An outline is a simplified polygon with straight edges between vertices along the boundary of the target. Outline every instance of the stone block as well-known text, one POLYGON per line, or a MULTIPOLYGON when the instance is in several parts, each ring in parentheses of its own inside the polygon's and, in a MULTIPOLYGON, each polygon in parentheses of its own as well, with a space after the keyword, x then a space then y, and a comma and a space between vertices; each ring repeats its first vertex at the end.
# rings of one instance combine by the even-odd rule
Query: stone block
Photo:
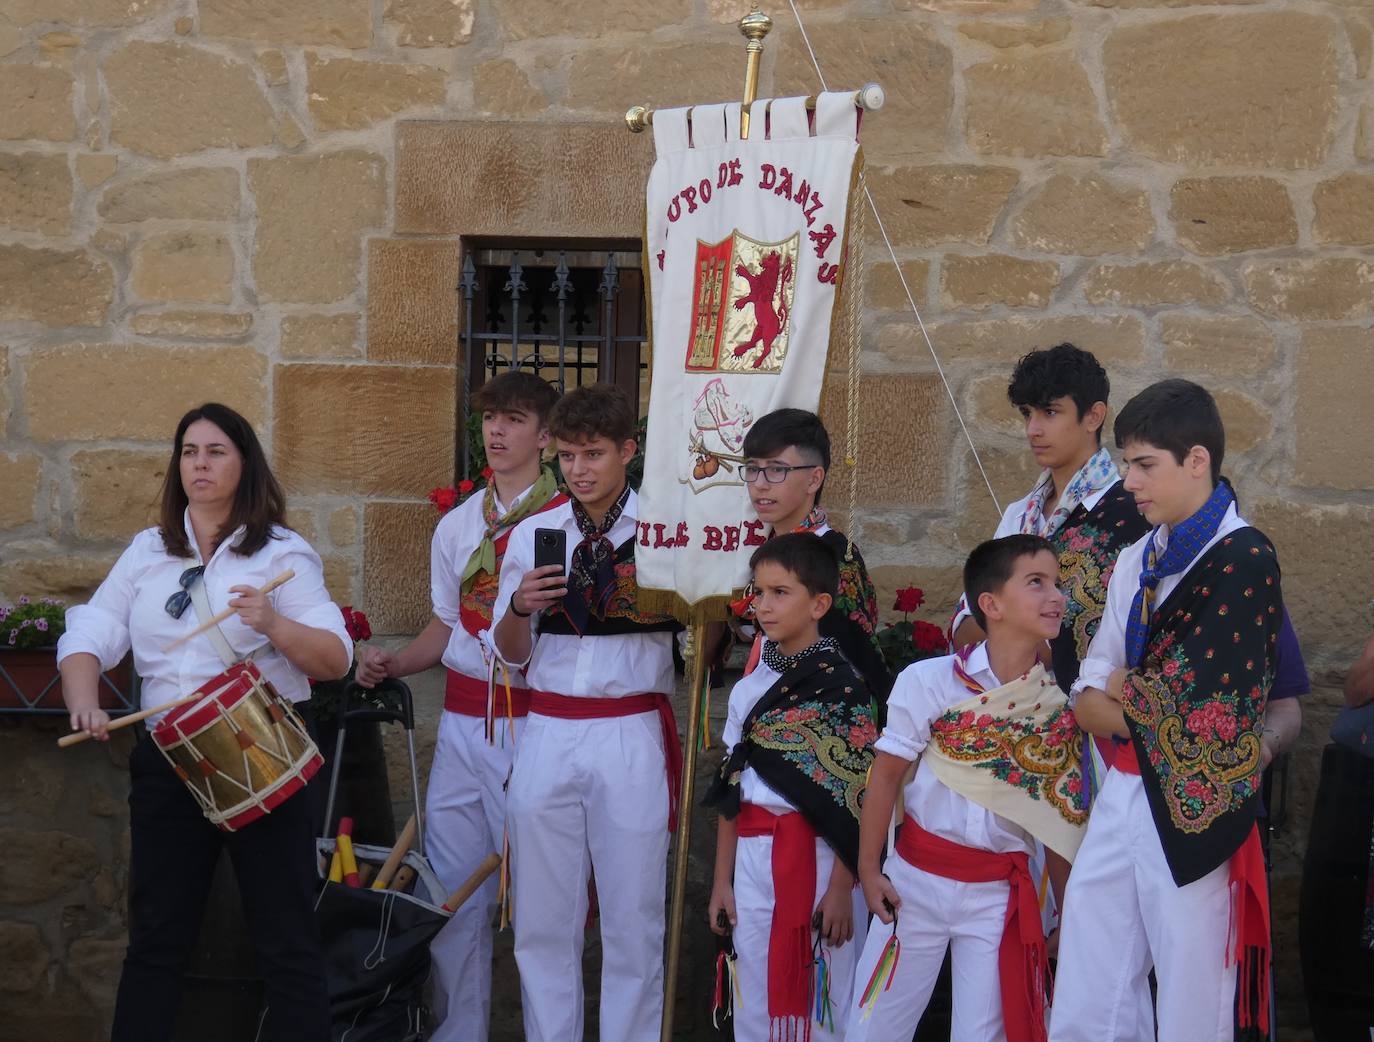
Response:
POLYGON ((473 72, 474 102, 480 111, 506 116, 529 115, 543 111, 548 106, 548 99, 543 90, 536 86, 522 67, 512 59, 500 58, 481 63, 473 72))
POLYGON ((134 252, 131 284, 134 294, 143 300, 192 301, 211 303, 229 303, 233 295, 234 256, 230 241, 222 234, 185 231, 152 236, 139 243, 134 252))
POLYGON ((467 42, 472 37, 476 0, 386 0, 384 11, 384 24, 396 27, 396 41, 399 46, 424 48, 453 47, 467 42))
POLYGON ((1314 238, 1319 242, 1353 245, 1374 245, 1374 175, 1351 172, 1347 172, 1319 184, 1312 193, 1316 213, 1313 225, 1314 238))
POLYGON ((1245 394, 1229 389, 1216 389, 1214 396, 1224 424, 1228 459, 1235 454, 1245 452, 1269 438, 1273 430, 1272 409, 1263 403, 1245 394))
POLYGON ((89 1000, 100 1010, 113 1010, 127 944, 125 939, 106 940, 92 937, 82 937, 73 942, 67 955, 67 970, 89 1000))
POLYGON ((36 249, 21 245, 0 245, 0 320, 33 321, 55 327, 102 325, 114 296, 113 272, 108 264, 82 250, 36 249))
POLYGON ((1028 12, 1040 7, 1039 0, 894 0, 894 7, 898 10, 914 11, 919 10, 966 15, 991 15, 1028 12))
POLYGON ((328 529, 332 545, 336 547, 348 547, 356 544, 358 537, 358 526, 359 516, 357 507, 350 505, 337 508, 330 513, 328 523, 328 529))
POLYGON ((4 496, 0 498, 0 530, 20 527, 34 521, 42 467, 42 459, 32 452, 21 452, 14 454, 0 453, 0 488, 4 488, 4 496))
POLYGON ((249 181, 258 209, 258 228, 254 257, 254 278, 261 299, 326 303, 356 293, 363 229, 381 224, 386 214, 387 194, 385 162, 377 153, 352 150, 294 157, 249 160, 249 181))
POLYGON ((6 851, 5 857, 0 859, 0 890, 11 905, 38 903, 68 892, 93 875, 99 866, 99 855, 94 845, 87 839, 55 830, 39 831, 0 827, 0 848, 6 851))
POLYGON ((274 140, 283 149, 291 151, 296 149, 305 142, 306 136, 298 121, 289 112, 283 112, 278 117, 274 126, 274 140))
POLYGON ((363 523, 364 531, 363 604, 375 633, 404 634, 418 633, 426 624, 431 613, 429 582, 429 546, 439 515, 429 503, 368 503, 364 505, 363 523))
POLYGON ((91 154, 81 154, 76 157, 76 168, 78 177, 86 188, 93 188, 109 180, 116 173, 118 166, 118 157, 108 153, 95 153, 91 154))
POLYGON ((1018 245, 1043 252, 1092 255, 1138 252, 1152 240, 1155 226, 1146 192, 1133 185, 1111 180, 1096 174, 1083 175, 1057 174, 1050 178, 1032 194, 1012 221, 1012 238, 1018 245))
POLYGON ((1374 556, 1363 551, 1374 528, 1374 510, 1351 505, 1323 506, 1300 500, 1256 499, 1246 504, 1246 517, 1273 541, 1280 561, 1284 600, 1298 632, 1328 648, 1345 649, 1340 660, 1349 663, 1369 636, 1368 591, 1374 583, 1374 556))
POLYGON ((212 148, 251 148, 272 142, 272 110, 249 64, 231 60, 209 50, 178 42, 157 43, 134 41, 108 57, 103 70, 110 97, 111 140, 131 150, 159 158, 170 158, 212 148))
POLYGON ((270 86, 279 86, 287 84, 289 80, 289 71, 285 55, 280 49, 268 49, 258 53, 259 64, 263 71, 265 81, 270 86))
POLYGON ((357 603, 355 575, 357 563, 353 556, 336 554, 332 554, 322 557, 323 575, 326 588, 335 604, 351 606, 357 603))
POLYGON ((74 82, 70 72, 56 67, 25 64, 0 65, 0 97, 6 100, 0 108, 0 140, 26 140, 71 141, 77 136, 73 106, 74 82))
MULTIPOLYGON (((585 46, 572 52, 569 61, 563 104, 573 111, 622 115, 627 107, 625 97, 656 97, 656 107, 665 108, 702 102, 703 96, 714 100, 721 91, 703 71, 739 63, 738 34, 732 39, 719 30, 711 39, 661 44, 646 42, 637 46, 585 46)), ((606 127, 625 133, 624 124, 618 120, 606 127)), ((505 5, 502 10, 513 10, 522 5, 505 5)), ((644 16, 653 17, 647 7, 644 16)))
POLYGON ((960 34, 970 39, 1001 49, 1008 49, 1024 46, 1039 47, 1059 42, 1067 38, 1071 30, 1071 21, 1066 18, 1047 18, 1029 22, 976 21, 962 23, 957 27, 960 34))
POLYGON ((1216 255, 1293 244, 1297 243, 1298 227, 1291 201, 1283 184, 1271 178, 1252 176, 1185 178, 1176 182, 1171 191, 1170 217, 1180 244, 1197 254, 1216 255))
POLYGON ((6 431, 8 424, 12 406, 9 389, 9 376, 10 372, 9 355, 9 349, 7 345, 0 344, 0 432, 6 431))
MULTIPOLYGON (((35 597, 50 596, 72 603, 84 603, 105 578, 118 555, 74 555, 46 552, 42 548, 22 549, 6 559, 0 559, 0 598, 11 600, 20 595, 35 597)), ((5 871, 0 865, 0 879, 5 871)))
MULTIPOLYGON (((949 48, 939 40, 933 27, 908 18, 861 19, 852 16, 826 24, 824 31, 811 34, 811 42, 829 83, 862 84, 876 80, 884 86, 887 100, 883 113, 892 119, 863 121, 863 150, 871 159, 943 152, 953 104, 953 59, 949 48)), ((811 59, 803 41, 789 26, 783 36, 773 76, 773 94, 780 97, 815 93, 817 87, 811 59)))
POLYGON ((236 170, 227 167, 179 169, 159 172, 124 181, 106 190, 98 205, 98 214, 110 223, 139 223, 154 219, 219 221, 236 219, 240 209, 240 177, 236 170))
POLYGON ((355 49, 368 47, 373 40, 370 0, 294 0, 290 3, 282 3, 277 0, 201 0, 199 7, 201 33, 206 36, 223 36, 265 41, 275 44, 313 44, 355 49))
POLYGON ((70 224, 72 200, 72 180, 66 156, 35 153, 0 154, 0 224, 13 230, 41 232, 50 235, 66 234, 70 224))
POLYGON ((114 449, 97 449, 77 452, 72 456, 70 465, 75 509, 75 531, 79 538, 90 540, 125 540, 157 521, 161 490, 169 459, 169 452, 114 449))
MULTIPOLYGON (((948 322, 930 330, 931 337, 943 362, 991 360, 1009 373, 1016 360, 1029 351, 1053 346, 1066 341, 1091 352, 1105 364, 1136 364, 1143 360, 1145 337, 1144 327, 1138 318, 1121 316, 1101 317, 1081 315, 1067 315, 1041 318, 1014 318, 948 322)), ((912 324, 887 326, 880 335, 878 348, 893 361, 908 362, 922 360, 927 352, 918 330, 912 324)))
POLYGON ((297 497, 288 497, 287 512, 287 524, 313 546, 318 546, 319 531, 314 500, 297 497))
POLYGON ((395 138, 396 171, 395 230, 401 234, 454 234, 505 237, 535 234, 558 237, 642 237, 643 208, 626 203, 625 184, 643 184, 653 161, 652 142, 613 123, 507 123, 484 121, 438 123, 398 122, 395 138), (560 156, 559 164, 549 164, 548 156, 560 156))
POLYGON ((959 242, 986 245, 996 222, 1019 179, 1019 173, 1012 168, 968 165, 936 165, 899 168, 889 171, 869 170, 867 181, 890 236, 898 246, 921 247, 959 242))
POLYGON ((0 923, 0 991, 23 994, 34 989, 45 979, 51 955, 37 927, 31 923, 7 921, 0 923))
POLYGON ((80 38, 71 33, 60 31, 44 33, 37 39, 40 57, 45 63, 71 69, 75 53, 81 42, 80 38))
POLYGON ((965 135, 972 149, 983 154, 1029 156, 1104 156, 1109 142, 1099 116, 1097 101, 1084 69, 1070 53, 1058 51, 1048 54, 1033 54, 978 64, 966 70, 965 135))
POLYGON ((1108 36, 1103 51, 1104 74, 1110 105, 1130 149, 1164 162, 1195 166, 1256 166, 1291 169, 1317 166, 1331 145, 1340 79, 1334 40, 1334 21, 1301 11, 1281 11, 1214 14, 1121 26, 1108 36))
POLYGON ((1250 377, 1270 372, 1276 361, 1275 336, 1264 323, 1252 317, 1204 317, 1181 314, 1166 314, 1161 318, 1160 339, 1164 347, 1164 371, 1180 370, 1222 377, 1250 377))
MULTIPOLYGON (((756 0, 706 0, 706 9, 711 21, 736 25, 741 18, 757 5, 756 0)), ((846 0, 799 0, 797 6, 802 12, 831 9, 845 5, 846 0)))
POLYGON ((1374 160, 1374 105, 1365 105, 1360 112, 1355 147, 1356 157, 1362 160, 1374 160))
POLYGON ((1060 267, 1053 261, 1034 261, 998 254, 963 256, 950 254, 944 257, 940 274, 941 303, 944 308, 983 308, 999 304, 1015 307, 1045 308, 1060 280, 1060 267))
POLYGON ((368 285, 367 356, 376 361, 455 365, 457 361, 458 299, 456 288, 459 277, 460 252, 458 242, 373 239, 368 243, 368 285))
POLYGON ((515 40, 543 37, 600 37, 612 32, 648 33, 666 26, 683 23, 691 16, 693 5, 691 0, 665 0, 653 5, 646 5, 630 0, 603 0, 593 8, 582 8, 555 0, 521 0, 520 3, 499 5, 499 21, 507 37, 515 40))
MULTIPOLYGON (((869 308, 909 311, 910 303, 898 277, 896 266, 888 260, 870 264, 864 283, 865 303, 869 308)), ((902 260, 901 265, 902 274, 918 307, 924 305, 926 301, 930 263, 925 260, 902 260)))
POLYGON ((384 495, 423 498, 435 486, 451 483, 454 470, 455 415, 455 369, 408 366, 297 364, 276 366, 274 401, 274 444, 277 473, 292 494, 384 495))
POLYGON ((322 57, 309 50, 305 56, 309 110, 317 130, 354 130, 367 127, 415 106, 435 106, 443 103, 446 92, 444 71, 430 65, 364 61, 347 58, 322 57))
POLYGON ((977 430, 981 433, 989 432, 1003 434, 1013 437, 1024 437, 1025 423, 1018 410, 1009 400, 1007 392, 1011 370, 975 378, 971 383, 966 394, 966 399, 977 422, 977 430))
POLYGON ((6 0, 2 14, 11 23, 18 26, 47 23, 55 23, 84 28, 100 28, 129 26, 161 14, 172 7, 174 0, 6 0))
POLYGON ((362 358, 363 352, 357 315, 352 314, 303 314, 284 316, 281 323, 280 346, 282 357, 290 359, 313 358, 362 358))
POLYGON ((183 338, 221 340, 237 339, 247 334, 251 330, 253 315, 249 312, 177 311, 145 312, 134 316, 130 325, 134 332, 141 335, 168 338, 183 338))
POLYGON ((1374 398, 1374 329, 1353 327, 1311 328, 1304 333, 1296 364, 1296 434, 1295 481, 1302 486, 1357 490, 1374 487, 1374 456, 1367 450, 1374 438, 1374 413, 1368 406, 1374 398))
POLYGON ((1183 261, 1162 261, 1135 265, 1102 265, 1090 272, 1084 283, 1084 297, 1091 303, 1135 307, 1154 307, 1171 304, 1218 304, 1228 296, 1226 284, 1217 274, 1201 266, 1183 261))
POLYGON ((23 31, 9 22, 0 22, 0 57, 7 56, 25 45, 25 35, 23 31))
MULTIPOLYGON (((859 391, 859 459, 855 471, 846 466, 839 451, 827 482, 827 502, 847 504, 850 482, 857 481, 857 502, 865 506, 914 506, 939 502, 945 497, 948 449, 953 433, 947 398, 937 377, 924 374, 887 374, 862 376, 859 391)), ((825 381, 819 411, 838 448, 843 446, 847 419, 846 390, 840 378, 825 381)))
POLYGON ((248 346, 159 347, 130 344, 72 344, 34 348, 23 361, 29 436, 38 441, 144 440, 169 445, 179 418, 191 407, 213 399, 233 407, 261 431, 266 398, 264 357, 248 346))
POLYGON ((1270 316, 1298 319, 1346 319, 1368 314, 1374 303, 1374 263, 1353 258, 1302 258, 1251 262, 1242 272, 1248 296, 1255 309, 1270 316))

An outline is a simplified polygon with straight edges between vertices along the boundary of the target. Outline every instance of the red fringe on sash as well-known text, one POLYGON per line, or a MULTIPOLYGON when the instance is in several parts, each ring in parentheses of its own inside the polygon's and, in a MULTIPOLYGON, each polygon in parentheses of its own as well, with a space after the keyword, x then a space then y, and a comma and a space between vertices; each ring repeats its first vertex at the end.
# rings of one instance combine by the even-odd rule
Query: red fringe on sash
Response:
POLYGON ((1236 1010, 1237 1026, 1242 1029, 1256 1028, 1267 1038, 1269 1030, 1270 915, 1266 875, 1257 825, 1228 863, 1232 903, 1231 915, 1236 946, 1228 954, 1237 964, 1236 1010))

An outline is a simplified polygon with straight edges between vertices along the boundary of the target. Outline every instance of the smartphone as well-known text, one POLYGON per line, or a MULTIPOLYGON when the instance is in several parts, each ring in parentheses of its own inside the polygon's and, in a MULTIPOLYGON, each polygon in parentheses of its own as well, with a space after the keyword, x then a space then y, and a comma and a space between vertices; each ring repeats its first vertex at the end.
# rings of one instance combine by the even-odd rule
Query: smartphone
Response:
POLYGON ((537 528, 535 533, 534 567, 556 566, 562 571, 566 571, 566 532, 562 529, 537 528))

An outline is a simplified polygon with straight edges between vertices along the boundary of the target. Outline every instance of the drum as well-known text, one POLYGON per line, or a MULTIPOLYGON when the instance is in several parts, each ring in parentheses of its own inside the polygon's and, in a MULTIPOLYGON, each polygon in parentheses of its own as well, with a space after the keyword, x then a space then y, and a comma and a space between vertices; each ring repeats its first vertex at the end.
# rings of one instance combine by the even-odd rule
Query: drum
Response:
POLYGON ((152 737, 213 824, 227 831, 236 831, 269 812, 305 786, 324 760, 290 703, 281 698, 251 662, 236 664, 197 690, 202 699, 173 710, 153 729, 152 737))

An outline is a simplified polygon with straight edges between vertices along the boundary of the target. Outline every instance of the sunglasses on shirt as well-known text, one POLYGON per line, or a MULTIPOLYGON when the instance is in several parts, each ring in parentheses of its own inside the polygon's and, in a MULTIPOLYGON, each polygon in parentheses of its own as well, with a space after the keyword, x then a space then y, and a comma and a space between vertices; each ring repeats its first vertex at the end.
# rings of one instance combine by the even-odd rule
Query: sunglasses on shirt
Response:
POLYGON ((164 606, 166 612, 174 619, 180 619, 191 602, 191 596, 188 591, 191 586, 201 577, 205 569, 204 565, 190 567, 182 573, 179 579, 180 589, 169 597, 164 606))

